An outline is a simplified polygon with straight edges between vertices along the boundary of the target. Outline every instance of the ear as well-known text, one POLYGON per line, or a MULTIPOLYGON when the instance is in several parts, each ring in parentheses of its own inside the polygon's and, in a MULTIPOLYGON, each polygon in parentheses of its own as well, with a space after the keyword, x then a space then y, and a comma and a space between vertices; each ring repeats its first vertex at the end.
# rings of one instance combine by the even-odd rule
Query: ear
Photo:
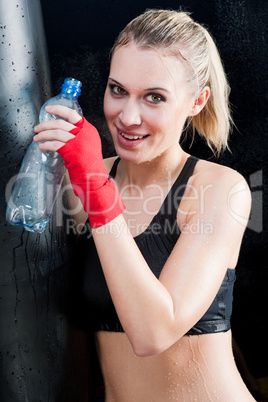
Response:
POLYGON ((198 114, 203 108, 205 106, 210 95, 210 88, 207 86, 206 86, 197 98, 196 98, 191 110, 189 116, 194 116, 198 114))

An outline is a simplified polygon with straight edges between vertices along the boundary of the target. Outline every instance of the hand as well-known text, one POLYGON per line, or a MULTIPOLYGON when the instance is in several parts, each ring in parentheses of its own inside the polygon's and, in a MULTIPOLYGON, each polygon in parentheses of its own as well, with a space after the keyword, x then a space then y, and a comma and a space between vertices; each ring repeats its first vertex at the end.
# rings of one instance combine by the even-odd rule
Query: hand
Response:
POLYGON ((39 145, 40 149, 48 151, 56 151, 65 144, 71 139, 75 137, 74 133, 70 133, 70 131, 76 129, 75 125, 80 119, 81 121, 81 116, 74 110, 68 108, 64 106, 57 105, 53 106, 47 106, 46 109, 47 113, 55 114, 63 118, 62 119, 43 121, 33 129, 38 134, 33 137, 34 142, 38 142, 42 141, 39 145))
POLYGON ((39 145, 42 150, 56 151, 62 155, 65 165, 68 170, 75 194, 81 199, 84 209, 88 213, 90 222, 92 228, 96 228, 109 222, 122 213, 125 208, 120 195, 112 179, 109 179, 108 174, 104 165, 102 155, 101 141, 98 131, 86 119, 82 118, 73 110, 60 106, 54 106, 46 110, 49 112, 58 115, 68 121, 58 120, 41 122, 35 129, 39 134, 34 137, 34 141, 46 141, 39 145))

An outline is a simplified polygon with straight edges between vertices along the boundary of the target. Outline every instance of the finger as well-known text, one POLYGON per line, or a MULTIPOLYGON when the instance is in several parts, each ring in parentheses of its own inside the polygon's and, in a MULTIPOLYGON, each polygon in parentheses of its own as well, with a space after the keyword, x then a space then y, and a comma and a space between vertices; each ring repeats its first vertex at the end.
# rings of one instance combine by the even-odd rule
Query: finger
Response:
POLYGON ((59 116, 67 120, 72 124, 76 124, 81 118, 81 117, 76 111, 65 106, 59 105, 51 105, 53 106, 48 106, 44 109, 49 113, 54 114, 59 116))
POLYGON ((60 141, 48 141, 39 144, 39 148, 44 151, 50 151, 55 152, 64 145, 65 145, 65 143, 60 141))
POLYGON ((75 128, 76 127, 72 124, 66 121, 61 119, 56 119, 58 120, 49 120, 41 122, 41 123, 34 127, 34 131, 37 133, 41 132, 42 131, 49 130, 60 129, 64 131, 68 132, 75 128))
POLYGON ((65 143, 69 141, 70 139, 75 138, 75 135, 72 134, 68 132, 56 129, 57 130, 49 130, 43 131, 33 137, 33 140, 36 142, 47 141, 59 141, 63 143, 65 143))

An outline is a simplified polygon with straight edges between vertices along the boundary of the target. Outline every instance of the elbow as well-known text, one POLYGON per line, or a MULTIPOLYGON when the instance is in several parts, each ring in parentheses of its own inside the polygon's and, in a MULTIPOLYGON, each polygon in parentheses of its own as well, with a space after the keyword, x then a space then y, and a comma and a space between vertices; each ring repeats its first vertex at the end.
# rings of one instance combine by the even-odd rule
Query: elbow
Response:
POLYGON ((152 338, 148 338, 148 340, 143 339, 132 343, 132 347, 134 352, 136 356, 141 357, 146 357, 158 355, 168 349, 174 342, 173 342, 167 337, 161 339, 161 338, 154 337, 152 338))
POLYGON ((158 348, 153 345, 146 345, 148 346, 143 345, 135 346, 137 345, 131 347, 133 347, 134 354, 139 357, 148 357, 156 355, 161 353, 163 350, 158 348))
POLYGON ((173 316, 172 318, 168 323, 166 320, 165 324, 161 323, 158 325, 154 325, 141 328, 139 332, 135 331, 132 332, 132 336, 128 336, 133 350, 136 356, 141 357, 146 357, 158 355, 164 352, 168 349, 181 338, 184 334, 184 325, 178 326, 173 316))
POLYGON ((174 328, 169 327, 169 329, 165 328, 154 328, 154 330, 141 334, 135 336, 135 338, 129 339, 133 350, 136 356, 141 357, 145 357, 154 356, 163 353, 183 337, 186 332, 183 326, 179 331, 177 326, 174 328))

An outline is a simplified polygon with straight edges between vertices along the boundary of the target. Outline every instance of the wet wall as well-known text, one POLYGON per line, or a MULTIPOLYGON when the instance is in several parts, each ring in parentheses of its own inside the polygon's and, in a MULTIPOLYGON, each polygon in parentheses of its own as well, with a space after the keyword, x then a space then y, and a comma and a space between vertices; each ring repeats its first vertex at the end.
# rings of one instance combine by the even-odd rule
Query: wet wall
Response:
POLYGON ((51 401, 72 399, 71 386, 76 383, 74 374, 72 383, 67 387, 69 375, 75 364, 69 345, 71 333, 67 317, 68 311, 67 305, 69 284, 69 259, 73 241, 62 229, 65 217, 61 208, 64 198, 58 200, 53 217, 47 230, 41 235, 27 232, 20 227, 14 227, 6 223, 5 218, 6 201, 26 150, 32 139, 34 126, 38 121, 40 107, 52 95, 49 63, 40 0, 0 0, 0 145, 0 169, 1 175, 0 208, 0 328, 0 402, 51 401))
MULTIPOLYGON (((112 155, 113 149, 102 111, 102 100, 108 72, 109 50, 118 32, 131 19, 149 7, 180 8, 191 11, 194 18, 207 26, 217 42, 232 89, 231 98, 235 128, 230 141, 231 152, 226 152, 216 161, 242 172, 251 187, 253 203, 252 214, 245 235, 237 268, 237 278, 234 295, 233 333, 254 376, 263 377, 268 375, 268 356, 265 332, 268 302, 266 296, 268 280, 267 265, 264 252, 267 248, 267 190, 266 159, 268 142, 267 129, 267 25, 268 5, 266 1, 254 0, 138 1, 70 0, 41 0, 42 14, 39 0, 0 0, 0 73, 1 80, 0 103, 0 140, 1 198, 0 223, 1 227, 0 276, 0 400, 4 402, 31 401, 87 401, 92 388, 91 381, 97 368, 88 366, 88 352, 85 334, 75 326, 70 314, 73 301, 70 292, 71 272, 70 263, 75 247, 74 237, 66 230, 66 215, 61 214, 61 204, 55 208, 57 212, 44 234, 36 235, 5 223, 6 191, 19 168, 23 156, 32 138, 32 127, 37 121, 40 106, 51 95, 56 94, 63 79, 70 75, 82 81, 83 87, 80 103, 86 116, 100 131, 103 143, 104 156, 112 155)), ((189 152, 200 157, 215 159, 197 137, 189 152)), ((189 148, 190 144, 187 140, 183 147, 189 148)))

